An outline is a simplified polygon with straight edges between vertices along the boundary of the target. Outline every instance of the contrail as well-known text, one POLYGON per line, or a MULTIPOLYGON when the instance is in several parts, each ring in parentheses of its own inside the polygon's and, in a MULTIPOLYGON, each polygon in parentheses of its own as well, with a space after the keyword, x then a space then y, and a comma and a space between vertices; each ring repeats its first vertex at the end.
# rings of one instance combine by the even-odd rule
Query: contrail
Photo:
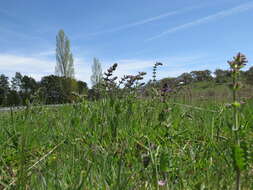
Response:
POLYGON ((253 8, 253 2, 248 3, 244 4, 243 4, 239 6, 226 10, 221 11, 215 14, 207 16, 191 22, 181 25, 171 28, 157 35, 147 39, 146 41, 151 41, 166 35, 172 33, 198 25, 202 24, 225 17, 242 12, 248 11, 249 10, 253 8))
POLYGON ((182 9, 169 12, 156 16, 152 17, 146 19, 131 23, 123 25, 110 29, 93 33, 89 35, 96 35, 106 33, 108 33, 120 31, 122 30, 131 28, 146 24, 159 20, 163 19, 167 17, 175 15, 184 13, 192 10, 198 8, 200 8, 200 6, 193 6, 195 7, 190 7, 182 9))

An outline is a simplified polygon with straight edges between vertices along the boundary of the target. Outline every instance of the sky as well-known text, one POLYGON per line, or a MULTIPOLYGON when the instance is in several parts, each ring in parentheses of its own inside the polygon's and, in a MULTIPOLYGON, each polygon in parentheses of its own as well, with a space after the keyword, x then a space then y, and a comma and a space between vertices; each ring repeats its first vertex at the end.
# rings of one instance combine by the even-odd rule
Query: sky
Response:
POLYGON ((140 71, 147 72, 146 80, 150 79, 152 74, 152 67, 156 61, 165 64, 157 70, 157 78, 174 77, 186 72, 209 69, 213 71, 218 68, 223 69, 228 69, 227 61, 231 59, 239 51, 247 55, 249 62, 247 68, 253 65, 253 0, 179 0, 175 1, 167 0, 82 0, 0 0, 0 73, 12 77, 18 72, 33 77, 37 80, 46 75, 54 74, 56 62, 55 56, 56 36, 59 30, 63 28, 71 43, 71 50, 74 56, 75 74, 76 79, 85 81, 90 84, 91 67, 94 57, 99 59, 104 71, 114 63, 118 63, 118 69, 115 74, 120 77, 126 74, 136 74, 140 71))

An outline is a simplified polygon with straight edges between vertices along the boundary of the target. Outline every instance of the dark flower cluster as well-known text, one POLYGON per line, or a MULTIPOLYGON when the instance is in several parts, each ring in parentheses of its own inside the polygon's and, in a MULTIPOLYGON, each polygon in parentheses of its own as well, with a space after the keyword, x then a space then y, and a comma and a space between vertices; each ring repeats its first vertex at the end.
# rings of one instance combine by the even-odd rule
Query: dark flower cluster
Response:
POLYGON ((164 65, 160 62, 156 62, 156 63, 154 66, 156 67, 164 65))
MULTIPOLYGON (((143 79, 146 74, 146 72, 140 72, 136 75, 126 75, 123 77, 122 78, 120 82, 120 85, 125 83, 125 88, 132 88, 135 83, 136 85, 139 81, 143 80, 143 79)), ((139 86, 142 86, 146 83, 140 83, 139 86)))
POLYGON ((105 78, 110 78, 108 77, 112 76, 113 73, 116 69, 118 65, 117 63, 114 63, 113 66, 112 66, 107 70, 108 71, 103 74, 107 77, 105 78))
POLYGON ((166 98, 166 96, 167 98, 169 94, 170 95, 173 91, 173 89, 168 85, 170 84, 165 83, 160 90, 161 100, 163 102, 165 102, 166 98))
POLYGON ((243 54, 239 52, 235 57, 234 56, 232 61, 228 61, 228 65, 229 63, 231 70, 232 68, 232 72, 237 72, 245 66, 248 61, 247 60, 246 56, 243 54))
POLYGON ((158 66, 160 66, 164 65, 160 62, 156 62, 154 66, 153 67, 153 80, 155 83, 156 79, 156 71, 158 66))
POLYGON ((167 83, 165 83, 161 89, 161 96, 167 96, 165 95, 173 91, 167 83))
POLYGON ((113 73, 116 69, 118 65, 117 63, 113 64, 107 71, 107 72, 104 73, 105 77, 103 79, 105 83, 104 82, 104 86, 105 86, 107 90, 111 90, 112 88, 116 87, 116 81, 118 78, 117 76, 113 77, 112 78, 113 73))
POLYGON ((232 73, 233 83, 229 85, 231 89, 236 90, 240 89, 242 87, 242 83, 238 80, 240 75, 240 71, 246 64, 248 62, 246 56, 243 54, 239 52, 235 57, 234 56, 232 61, 228 61, 228 63, 230 66, 231 71, 232 73))

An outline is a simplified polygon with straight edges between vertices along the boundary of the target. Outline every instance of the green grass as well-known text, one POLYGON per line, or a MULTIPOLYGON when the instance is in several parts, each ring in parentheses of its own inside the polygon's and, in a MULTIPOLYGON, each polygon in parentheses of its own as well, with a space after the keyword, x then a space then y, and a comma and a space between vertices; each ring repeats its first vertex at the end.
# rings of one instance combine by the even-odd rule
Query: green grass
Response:
MULTIPOLYGON (((119 190, 126 189, 143 189, 196 190, 211 190, 215 189, 230 190, 235 188, 235 172, 233 168, 233 161, 231 157, 234 135, 232 131, 232 110, 224 107, 220 104, 211 102, 199 102, 198 106, 202 109, 175 104, 171 101, 163 103, 157 99, 140 99, 128 97, 123 99, 107 99, 94 102, 84 101, 82 104, 57 108, 33 108, 11 114, 0 113, 0 189, 67 189, 71 190, 75 189, 90 190, 115 189, 119 190), (160 180, 166 181, 164 186, 157 185, 160 180)), ((253 139, 253 100, 241 106, 241 119, 244 129, 239 132, 248 150, 248 157, 246 169, 242 175, 242 189, 253 189, 253 164, 251 160, 253 139)))

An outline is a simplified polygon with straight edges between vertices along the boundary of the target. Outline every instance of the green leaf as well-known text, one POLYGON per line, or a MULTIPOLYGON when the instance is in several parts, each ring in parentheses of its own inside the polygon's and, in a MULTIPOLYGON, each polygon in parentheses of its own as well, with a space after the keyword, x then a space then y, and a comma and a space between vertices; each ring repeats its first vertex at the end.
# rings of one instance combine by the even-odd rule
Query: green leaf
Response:
POLYGON ((245 170, 246 163, 244 150, 238 145, 237 145, 233 147, 233 153, 232 157, 233 155, 234 166, 237 171, 238 169, 242 171, 244 168, 245 170))
POLYGON ((161 122, 165 121, 166 117, 166 115, 164 111, 160 112, 158 120, 161 122))
POLYGON ((163 152, 162 153, 160 157, 160 168, 162 172, 164 172, 168 171, 169 161, 169 155, 167 153, 163 152))

